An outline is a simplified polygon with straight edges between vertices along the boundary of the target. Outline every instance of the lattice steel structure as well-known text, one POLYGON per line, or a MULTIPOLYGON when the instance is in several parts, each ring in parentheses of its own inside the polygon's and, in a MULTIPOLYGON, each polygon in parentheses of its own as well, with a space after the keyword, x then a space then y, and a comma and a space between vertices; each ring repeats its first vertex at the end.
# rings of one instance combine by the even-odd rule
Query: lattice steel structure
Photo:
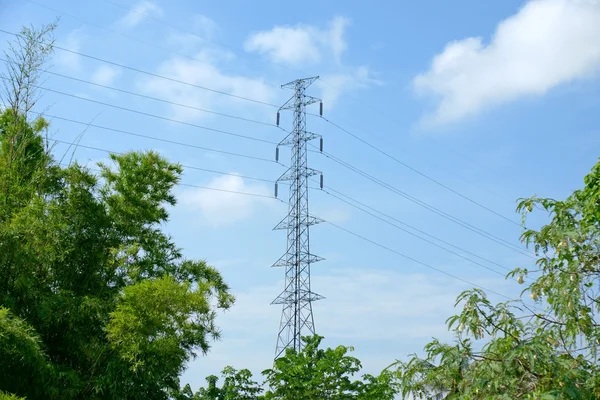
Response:
MULTIPOLYGON (((310 177, 322 173, 307 167, 307 142, 320 137, 320 147, 322 151, 322 137, 306 131, 306 106, 319 102, 321 116, 323 108, 321 100, 305 95, 305 90, 319 77, 313 77, 294 81, 281 86, 295 90, 294 94, 279 110, 291 110, 294 114, 293 128, 290 134, 278 144, 276 151, 276 159, 279 160, 279 146, 292 146, 290 168, 276 182, 288 181, 290 186, 289 197, 289 213, 274 229, 287 230, 287 252, 272 266, 285 268, 285 289, 271 304, 282 304, 283 307, 275 354, 276 359, 284 353, 286 348, 302 349, 301 337, 315 333, 312 302, 324 298, 311 291, 310 272, 311 264, 324 259, 310 253, 310 244, 309 227, 322 221, 309 215, 308 184, 310 177)), ((280 115, 278 110, 277 123, 279 126, 280 115)), ((274 193, 277 197, 277 183, 274 193)), ((321 187, 323 181, 321 176, 321 187)))

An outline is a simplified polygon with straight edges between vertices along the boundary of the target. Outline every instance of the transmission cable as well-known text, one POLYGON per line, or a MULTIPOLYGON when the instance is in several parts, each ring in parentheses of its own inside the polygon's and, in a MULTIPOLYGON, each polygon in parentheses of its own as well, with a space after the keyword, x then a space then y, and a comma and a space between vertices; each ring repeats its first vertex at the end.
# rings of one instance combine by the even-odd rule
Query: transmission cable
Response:
POLYGON ((464 257, 457 253, 435 243, 393 223, 375 214, 379 214, 402 225, 414 230, 426 236, 443 243, 456 249, 506 270, 511 271, 512 269, 471 252, 461 247, 457 246, 417 228, 398 219, 374 208, 336 190, 328 186, 327 189, 321 189, 324 193, 341 201, 396 228, 403 231, 424 241, 442 249, 469 261, 499 274, 504 275, 504 274, 489 268, 471 259, 464 257), (341 197, 349 199, 347 200, 341 197))
POLYGON ((314 152, 323 154, 327 158, 347 168, 360 175, 408 200, 453 222, 484 237, 521 254, 525 255, 533 259, 535 259, 531 253, 527 252, 510 242, 474 226, 469 223, 451 215, 412 196, 381 180, 359 169, 331 154, 324 151, 320 152, 316 146, 310 145, 315 148, 314 152))
MULTIPOLYGON (((125 65, 104 59, 54 45, 53 48, 73 54, 105 63, 116 66, 139 73, 151 76, 184 85, 196 88, 243 100, 276 108, 281 107, 278 105, 272 104, 258 100, 210 88, 194 84, 173 78, 168 77, 158 74, 125 65)), ((15 36, 19 35, 2 29, 0 29, 0 32, 15 36)))
POLYGON ((466 280, 457 276, 411 257, 364 236, 354 232, 341 226, 331 222, 325 221, 328 224, 334 227, 360 239, 409 260, 425 267, 433 270, 465 283, 481 289, 512 301, 512 298, 495 291, 486 288, 482 286, 466 280))
MULTIPOLYGON (((482 167, 497 176, 498 173, 487 166, 480 163, 460 152, 450 146, 444 144, 430 136, 422 132, 419 132, 420 135, 433 142, 437 144, 439 147, 447 149, 473 164, 482 167)), ((398 123, 397 119, 379 109, 364 101, 358 97, 351 94, 347 94, 346 96, 352 99, 357 103, 367 107, 379 114, 385 117, 394 123, 398 123)), ((320 81, 328 85, 333 87, 332 85, 327 83, 323 79, 319 78, 320 81)), ((524 188, 525 187, 517 182, 518 185, 524 188)))
POLYGON ((41 116, 45 116, 52 119, 55 119, 94 128, 143 138, 177 145, 222 154, 238 157, 278 164, 284 166, 283 164, 274 160, 249 155, 245 154, 226 151, 195 145, 193 144, 175 141, 138 133, 98 125, 49 114, 33 111, 30 112, 41 116))
MULTIPOLYGON (((266 179, 241 175, 208 169, 203 168, 199 167, 180 164, 184 168, 192 169, 207 172, 230 176, 238 177, 243 179, 256 180, 258 181, 274 183, 274 181, 266 179)), ((115 154, 124 155, 125 153, 109 150, 92 146, 84 145, 78 143, 59 140, 57 139, 47 139, 57 143, 72 145, 72 146, 84 148, 111 154, 115 154)), ((184 184, 180 184, 183 186, 188 186, 230 192, 238 193, 260 197, 270 198, 279 200, 281 202, 286 203, 282 200, 271 196, 253 193, 245 193, 226 190, 225 189, 211 188, 196 185, 184 184)))
MULTIPOLYGON (((277 145, 277 143, 272 141, 235 133, 191 123, 157 115, 112 104, 64 92, 36 85, 31 85, 32 87, 50 92, 51 92, 89 102, 125 111, 158 119, 183 125, 197 128, 221 134, 245 139, 249 140, 273 145, 277 145)), ((8 78, 0 78, 5 80, 8 78)))
MULTIPOLYGON (((105 85, 90 81, 54 72, 48 69, 42 70, 42 72, 52 75, 71 80, 95 86, 138 97, 160 102, 175 106, 194 110, 225 117, 272 127, 282 129, 284 129, 272 123, 261 121, 215 111, 193 106, 143 94, 122 89, 116 87, 105 85)), ((0 57, 0 61, 8 63, 15 63, 0 57)))
POLYGON ((520 224, 473 199, 448 186, 436 179, 422 172, 385 151, 367 141, 336 123, 324 117, 320 116, 323 119, 328 123, 364 144, 410 170, 451 192, 462 198, 495 215, 517 226, 522 227, 520 224))

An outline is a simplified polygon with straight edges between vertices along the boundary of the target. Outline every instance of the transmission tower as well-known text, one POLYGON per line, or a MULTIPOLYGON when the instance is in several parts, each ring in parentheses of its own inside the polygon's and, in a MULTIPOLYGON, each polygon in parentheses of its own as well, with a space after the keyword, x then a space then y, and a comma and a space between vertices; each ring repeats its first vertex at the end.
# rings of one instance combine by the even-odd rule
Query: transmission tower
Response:
MULTIPOLYGON (((319 138, 322 152, 323 141, 321 136, 306 131, 306 106, 319 102, 321 116, 323 111, 323 105, 320 99, 305 95, 305 90, 319 77, 313 77, 294 81, 281 86, 294 90, 294 95, 277 111, 277 126, 279 123, 281 110, 292 110, 294 115, 293 128, 290 134, 278 144, 276 151, 276 160, 279 161, 279 146, 290 146, 292 150, 290 167, 276 182, 285 181, 289 182, 289 210, 287 215, 274 229, 287 230, 287 252, 272 266, 285 268, 285 286, 283 292, 270 304, 281 304, 283 307, 275 354, 276 360, 284 353, 286 348, 292 348, 298 351, 302 349, 301 337, 315 334, 314 321, 312 310, 312 302, 324 298, 311 291, 310 272, 311 264, 324 259, 310 253, 309 226, 323 221, 308 214, 308 183, 311 176, 320 175, 320 184, 323 185, 323 177, 321 173, 307 166, 307 141, 319 138)), ((275 183, 275 195, 277 198, 278 184, 275 183)))

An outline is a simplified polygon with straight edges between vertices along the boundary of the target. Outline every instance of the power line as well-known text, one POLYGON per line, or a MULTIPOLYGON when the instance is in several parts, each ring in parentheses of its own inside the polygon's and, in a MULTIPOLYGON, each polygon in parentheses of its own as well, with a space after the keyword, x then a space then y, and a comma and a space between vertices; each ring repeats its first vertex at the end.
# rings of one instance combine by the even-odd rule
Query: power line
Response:
POLYGON ((341 201, 382 221, 424 241, 469 261, 481 266, 494 272, 503 275, 503 274, 468 258, 460 255, 416 234, 393 223, 373 213, 379 214, 389 219, 429 237, 463 252, 495 265, 508 271, 511 271, 511 269, 493 261, 478 255, 458 246, 452 244, 446 241, 417 228, 398 219, 363 203, 328 186, 327 189, 322 189, 323 192, 341 201), (351 201, 341 198, 345 197, 351 201), (358 204, 361 206, 351 203, 353 202, 358 204), (367 211, 369 210, 373 211, 374 213, 367 211))
MULTIPOLYGON (((129 66, 104 59, 79 52, 54 45, 53 48, 66 52, 112 65, 139 73, 158 78, 196 88, 243 100, 251 102, 276 108, 280 107, 279 106, 258 100, 214 89, 194 84, 173 78, 168 77, 129 66)), ((18 36, 17 34, 1 29, 0 32, 14 36, 18 36)))
POLYGON ((327 221, 325 222, 330 225, 362 240, 370 243, 383 249, 409 260, 425 267, 433 270, 448 276, 452 278, 463 282, 486 291, 507 299, 512 301, 512 298, 474 283, 466 280, 450 273, 420 261, 416 259, 404 254, 384 245, 359 234, 349 230, 334 223, 327 221))
POLYGON ((522 225, 471 198, 446 185, 438 180, 424 173, 395 157, 364 139, 326 118, 321 116, 326 122, 349 135, 364 144, 410 170, 451 192, 466 200, 491 213, 517 226, 521 227, 522 225))
POLYGON ((469 230, 512 250, 529 257, 535 259, 531 254, 525 251, 508 241, 474 226, 471 224, 434 207, 416 198, 377 178, 326 152, 314 151, 322 154, 329 159, 347 168, 360 175, 414 203, 447 219, 469 230))
MULTIPOLYGON (((278 128, 275 124, 228 114, 180 103, 156 97, 146 95, 110 86, 104 85, 89 81, 57 73, 47 70, 43 71, 49 74, 76 81, 119 92, 139 97, 172 105, 180 107, 194 110, 243 121, 250 122, 267 126, 278 128)), ((7 61, 1 59, 0 61, 7 61)))
MULTIPOLYGON (((185 168, 220 174, 229 176, 233 176, 245 179, 274 183, 274 181, 266 179, 259 178, 241 175, 219 171, 181 164, 180 165, 185 168)), ((56 143, 66 144, 71 145, 78 147, 99 151, 111 154, 118 154, 122 155, 126 153, 113 151, 92 146, 84 145, 77 143, 59 140, 57 139, 48 139, 56 143)), ((271 198, 275 199, 275 197, 261 194, 240 192, 217 188, 211 188, 202 186, 187 184, 180 184, 183 186, 187 186, 221 191, 226 192, 237 193, 260 197, 271 198)), ((282 200, 276 199, 282 202, 282 200)))
MULTIPOLYGON (((457 173, 451 171, 437 163, 409 151, 405 148, 401 147, 379 135, 375 135, 371 132, 367 132, 364 128, 359 127, 348 120, 341 117, 337 118, 344 120, 347 124, 352 125, 357 129, 361 130, 364 133, 380 140, 384 142, 386 146, 392 147, 397 150, 404 152, 410 156, 441 170, 445 173, 450 175, 470 185, 472 185, 493 195, 506 201, 508 198, 497 192, 476 182, 467 179, 457 173)), ((316 117, 321 117, 319 114, 311 113, 306 114, 316 117)), ((511 202, 514 199, 510 199, 511 202)))
MULTIPOLYGON (((420 135, 435 143, 440 147, 445 148, 458 155, 466 160, 470 162, 474 165, 481 166, 496 175, 497 175, 497 172, 467 156, 466 155, 447 145, 445 145, 432 137, 422 132, 419 132, 420 135)), ((387 118, 394 123, 398 122, 395 118, 368 103, 363 101, 359 98, 350 94, 345 96, 352 98, 358 103, 370 109, 387 118)), ((320 79, 324 84, 329 84, 321 79, 320 79)), ((518 186, 524 187, 522 184, 518 186)))
MULTIPOLYGON (((232 115, 189 105, 175 102, 168 100, 122 89, 111 86, 105 85, 90 81, 54 72, 47 69, 42 71, 42 72, 63 78, 91 85, 138 97, 160 102, 180 107, 194 110, 208 113, 225 117, 272 127, 274 128, 283 129, 275 124, 243 117, 232 115)), ((0 61, 8 63, 15 63, 5 59, 0 58, 0 61)))
POLYGON ((177 145, 212 152, 255 160, 279 164, 274 160, 238 153, 214 149, 187 143, 180 142, 132 132, 88 123, 67 118, 34 111, 29 111, 38 115, 73 123, 93 128, 105 130, 148 139, 177 145))
MULTIPOLYGON (((71 94, 48 88, 35 85, 31 85, 32 87, 85 101, 86 101, 117 109, 166 121, 197 128, 217 133, 254 141, 276 145, 278 143, 271 141, 262 139, 217 129, 173 119, 156 115, 149 113, 120 106, 71 94)), ((8 78, 0 78, 5 80, 8 78)))

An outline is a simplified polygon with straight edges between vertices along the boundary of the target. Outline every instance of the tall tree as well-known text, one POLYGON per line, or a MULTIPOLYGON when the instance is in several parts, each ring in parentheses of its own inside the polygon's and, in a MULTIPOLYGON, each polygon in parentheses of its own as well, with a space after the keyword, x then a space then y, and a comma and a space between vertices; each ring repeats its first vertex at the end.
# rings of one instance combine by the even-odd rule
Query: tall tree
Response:
POLYGON ((177 203, 172 191, 181 178, 182 167, 168 162, 153 151, 111 156, 111 165, 99 165, 99 175, 77 164, 61 169, 43 143, 42 131, 49 124, 42 118, 28 118, 35 96, 33 78, 51 49, 51 26, 38 31, 25 28, 12 50, 18 55, 9 60, 9 79, 18 80, 9 87, 7 107, 0 112, 0 267, 0 349, 10 359, 1 361, 0 389, 30 399, 166 399, 179 388, 179 376, 190 358, 209 350, 211 341, 220 336, 215 324, 216 310, 230 308, 234 299, 219 273, 203 261, 188 260, 161 227, 168 219, 167 207, 177 203))
POLYGON ((584 179, 584 187, 562 201, 536 197, 520 200, 518 207, 525 221, 527 215, 537 209, 549 214, 550 222, 538 230, 526 229, 522 236, 523 241, 534 250, 538 257, 536 270, 516 269, 509 274, 523 284, 530 281, 523 292, 536 302, 536 307, 530 307, 518 300, 493 305, 482 290, 475 289, 461 293, 456 304, 462 304, 462 311, 448 320, 449 327, 457 337, 454 345, 442 344, 436 340, 426 345, 426 358, 412 357, 408 362, 400 363, 398 372, 405 396, 411 395, 418 398, 438 398, 457 399, 480 398, 515 399, 600 399, 600 367, 598 361, 598 350, 600 346, 600 300, 599 296, 600 266, 600 161, 584 179), (474 346, 474 341, 483 341, 482 345, 474 346))

